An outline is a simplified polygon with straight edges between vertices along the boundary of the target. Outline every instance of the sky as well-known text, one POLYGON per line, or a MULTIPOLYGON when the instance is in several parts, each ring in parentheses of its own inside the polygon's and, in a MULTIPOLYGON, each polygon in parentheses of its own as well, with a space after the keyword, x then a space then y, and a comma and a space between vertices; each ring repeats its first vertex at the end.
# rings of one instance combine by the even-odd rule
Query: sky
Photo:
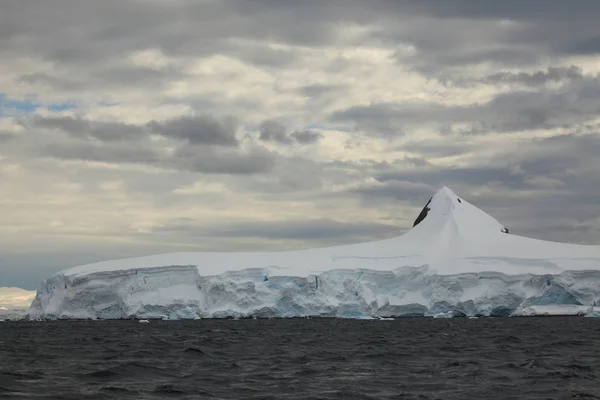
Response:
POLYGON ((585 244, 600 244, 600 40, 600 2, 539 0, 471 1, 307 0, 292 2, 273 0, 2 0, 0 10, 0 286, 36 289, 42 280, 61 269, 89 262, 173 251, 270 251, 334 245, 386 238, 405 233, 433 192, 444 185, 502 222, 512 233, 547 240, 585 244))

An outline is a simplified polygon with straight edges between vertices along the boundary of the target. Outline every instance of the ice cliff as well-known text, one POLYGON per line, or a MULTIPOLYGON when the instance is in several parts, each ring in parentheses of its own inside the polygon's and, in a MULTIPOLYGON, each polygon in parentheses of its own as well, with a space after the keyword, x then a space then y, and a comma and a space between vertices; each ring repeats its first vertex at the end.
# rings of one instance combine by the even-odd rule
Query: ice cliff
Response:
POLYGON ((402 236, 379 241, 343 246, 271 253, 175 253, 97 263, 64 270, 42 283, 28 312, 29 318, 147 318, 274 317, 326 316, 334 317, 467 316, 493 316, 559 314, 580 314, 597 315, 600 303, 600 246, 586 246, 548 242, 512 235, 495 219, 446 188, 441 188, 429 201, 415 222, 414 227, 402 236))

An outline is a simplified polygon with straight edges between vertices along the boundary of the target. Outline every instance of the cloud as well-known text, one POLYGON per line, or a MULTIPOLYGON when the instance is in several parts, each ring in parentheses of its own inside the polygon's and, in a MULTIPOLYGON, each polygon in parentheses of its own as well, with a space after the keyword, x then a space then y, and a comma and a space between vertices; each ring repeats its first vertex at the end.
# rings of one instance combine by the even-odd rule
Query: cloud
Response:
POLYGON ((425 169, 390 172, 382 173, 375 178, 381 182, 427 182, 434 187, 450 186, 455 187, 460 184, 467 184, 472 186, 488 184, 494 182, 501 182, 508 187, 517 188, 522 188, 524 184, 522 176, 515 174, 513 170, 509 168, 475 166, 471 167, 445 168, 437 167, 425 169))
POLYGON ((77 138, 90 138, 97 139, 101 141, 130 140, 135 140, 143 138, 146 134, 143 127, 117 122, 99 122, 86 120, 82 118, 70 117, 50 117, 35 116, 27 120, 22 120, 23 124, 31 129, 54 129, 59 130, 77 138))
POLYGON ((249 0, 146 2, 141 7, 137 0, 90 2, 59 0, 29 6, 27 1, 3 3, 0 19, 0 103, 0 188, 3 217, 0 225, 1 283, 34 287, 48 274, 73 264, 168 251, 226 250, 276 250, 378 239, 388 235, 390 227, 409 228, 428 197, 440 186, 447 185, 518 233, 540 238, 585 243, 600 242, 598 214, 600 105, 597 20, 600 13, 598 2, 583 2, 576 7, 563 1, 482 2, 473 0, 395 1, 340 0, 292 2, 249 0), (158 229, 185 220, 187 225, 168 232, 158 229))
POLYGON ((575 18, 587 20, 593 19, 593 15, 600 12, 600 5, 593 3, 587 3, 574 10, 560 0, 548 0, 542 8, 537 0, 524 0, 519 2, 495 3, 482 3, 476 0, 440 0, 424 3, 416 0, 408 1, 407 10, 414 14, 434 15, 440 17, 466 19, 503 20, 507 19, 511 20, 542 21, 563 20, 566 13, 575 18))
POLYGON ((367 200, 365 204, 371 204, 375 202, 389 202, 390 200, 411 201, 417 203, 421 202, 429 196, 429 197, 438 190, 427 184, 419 182, 403 181, 390 181, 376 184, 371 183, 360 187, 351 189, 351 191, 360 194, 367 200))
POLYGON ((148 142, 134 143, 128 145, 109 143, 72 142, 60 143, 48 143, 38 149, 39 155, 64 160, 72 160, 87 161, 114 164, 137 164, 160 168, 199 172, 211 174, 239 174, 243 175, 267 172, 272 169, 275 163, 276 155, 263 148, 257 147, 252 147, 246 150, 227 150, 217 147, 193 145, 179 145, 171 152, 158 148, 153 147, 148 142))
POLYGON ((576 80, 583 79, 584 76, 581 69, 576 66, 567 67, 548 67, 546 71, 538 71, 534 73, 520 72, 519 73, 503 72, 496 73, 488 76, 483 79, 483 83, 502 84, 500 83, 521 84, 528 86, 540 86, 550 82, 559 82, 567 80, 576 80))
POLYGON ((259 130, 260 134, 259 139, 263 141, 273 141, 288 144, 292 142, 290 138, 286 135, 285 129, 286 130, 285 126, 280 123, 276 121, 269 120, 263 122, 260 126, 259 130))
POLYGON ((308 130, 304 131, 290 133, 290 137, 298 143, 303 144, 312 144, 316 142, 324 136, 320 133, 308 130))
POLYGON ((38 129, 57 130, 64 132, 75 138, 88 139, 97 139, 104 142, 128 140, 137 141, 148 139, 148 136, 153 134, 173 139, 183 140, 196 145, 211 145, 231 147, 239 146, 239 140, 235 137, 238 124, 235 118, 231 117, 224 118, 220 120, 210 116, 181 116, 161 122, 151 121, 144 125, 138 125, 109 121, 95 121, 77 117, 62 116, 58 117, 37 115, 30 118, 22 118, 19 124, 30 130, 38 129))
POLYGON ((0 143, 9 141, 13 139, 14 139, 15 136, 12 134, 4 132, 0 132, 0 143))
POLYGON ((106 143, 74 142, 60 143, 50 143, 44 146, 39 149, 39 155, 43 156, 47 156, 63 160, 75 160, 108 163, 147 164, 156 165, 163 161, 162 157, 166 157, 153 148, 136 145, 124 146, 122 144, 106 143))
POLYGON ((231 117, 220 120, 207 116, 195 116, 191 117, 185 116, 172 119, 162 123, 154 121, 150 122, 148 126, 152 132, 167 137, 186 140, 193 144, 205 144, 225 146, 237 146, 239 143, 236 137, 237 121, 231 117))
MULTIPOLYGON (((600 150, 600 132, 584 134, 565 134, 543 138, 519 140, 496 150, 488 157, 481 157, 479 162, 473 161, 469 167, 448 165, 443 166, 430 164, 417 169, 403 169, 395 170, 395 165, 391 164, 384 170, 375 175, 376 180, 381 183, 398 182, 411 182, 415 183, 426 182, 433 187, 449 186, 454 187, 465 185, 472 187, 499 184, 512 191, 517 190, 525 191, 540 188, 544 189, 551 181, 564 187, 571 187, 573 193, 590 193, 583 187, 574 187, 581 182, 581 177, 585 176, 585 182, 589 184, 597 179, 585 175, 592 174, 600 169, 600 163, 593 158, 593 154, 600 150)), ((590 191, 595 194, 595 188, 590 191)))
MULTIPOLYGON (((446 86, 473 87, 480 84, 499 85, 512 85, 516 87, 538 87, 550 84, 557 84, 584 79, 586 77, 581 68, 572 64, 570 67, 549 67, 545 70, 540 70, 533 72, 520 72, 502 71, 481 77, 461 75, 454 77, 443 77, 439 80, 446 86)), ((593 78, 593 75, 587 78, 593 78)))
MULTIPOLYGON (((49 157, 61 160, 86 161, 122 165, 143 165, 155 168, 216 174, 244 175, 268 172, 272 169, 280 156, 259 145, 250 142, 242 146, 236 135, 237 122, 232 118, 220 120, 210 117, 181 117, 160 122, 152 121, 144 125, 136 125, 119 122, 94 121, 78 117, 51 117, 33 116, 18 120, 19 125, 27 131, 29 135, 20 135, 17 140, 13 140, 15 148, 37 157, 49 157), (168 141, 153 140, 151 135, 158 135, 168 141), (52 132, 66 135, 52 136, 52 132), (28 143, 24 148, 18 144, 28 143)), ((299 140, 311 140, 310 136, 299 140)))
POLYGON ((11 310, 14 309, 25 309, 29 307, 35 296, 36 292, 34 291, 28 291, 20 288, 10 287, 0 287, 0 310, 5 309, 11 310))
POLYGON ((473 160, 468 167, 447 165, 430 165, 424 168, 412 169, 402 169, 399 164, 388 164, 375 173, 376 181, 366 183, 350 190, 361 195, 365 204, 386 203, 391 199, 414 202, 416 198, 423 197, 430 189, 446 185, 511 228, 511 232, 527 236, 550 240, 594 244, 598 242, 597 238, 599 217, 597 203, 600 197, 596 188, 600 183, 600 163, 592 156, 600 150, 600 132, 582 134, 566 134, 534 139, 521 139, 494 150, 488 157, 482 156, 479 161, 473 160), (579 204, 575 209, 572 204, 579 204))
POLYGON ((237 174, 242 175, 269 172, 274 166, 277 159, 275 154, 261 147, 252 147, 245 151, 235 151, 213 148, 197 146, 180 146, 176 150, 168 162, 168 165, 172 165, 178 169, 217 174, 237 174))
POLYGON ((600 91, 600 78, 586 78, 568 84, 558 89, 540 89, 536 91, 521 90, 497 94, 490 101, 465 106, 430 103, 382 103, 365 106, 356 106, 333 113, 331 119, 335 122, 351 121, 355 123, 357 129, 370 133, 382 133, 389 136, 401 135, 406 133, 407 128, 427 124, 436 126, 441 130, 451 124, 470 124, 469 129, 459 128, 457 133, 482 134, 493 132, 510 132, 540 129, 551 129, 559 127, 571 127, 594 120, 600 113, 600 103, 598 95, 600 91))
POLYGON ((476 144, 471 141, 464 138, 459 138, 449 135, 445 138, 437 138, 433 140, 414 140, 414 139, 402 144, 398 149, 418 154, 427 157, 435 158, 442 157, 452 157, 467 154, 477 149, 476 144))
POLYGON ((343 88, 334 85, 318 84, 312 84, 314 85, 309 85, 301 87, 299 91, 302 95, 313 98, 319 97, 328 94, 332 93, 343 88))
POLYGON ((187 78, 185 73, 174 68, 157 69, 148 67, 126 64, 121 66, 112 66, 96 70, 92 73, 86 73, 82 71, 77 71, 73 74, 67 75, 54 75, 57 73, 35 72, 21 75, 15 79, 20 84, 27 84, 33 87, 40 86, 53 90, 58 90, 73 93, 92 89, 99 90, 117 90, 126 87, 150 87, 164 90, 171 82, 187 78))
POLYGON ((76 90, 86 85, 82 82, 74 82, 67 79, 57 77, 46 73, 40 72, 31 73, 22 75, 17 78, 18 83, 26 83, 32 85, 39 85, 46 86, 53 89, 60 90, 76 90))
POLYGON ((259 128, 259 140, 267 142, 276 142, 282 144, 290 145, 295 143, 304 144, 314 144, 324 136, 320 133, 309 130, 289 133, 291 134, 286 133, 286 127, 282 124, 276 121, 270 120, 262 122, 259 128))
MULTIPOLYGON (((526 0, 500 6, 469 1, 434 1, 427 4, 412 1, 396 2, 377 1, 371 5, 351 0, 336 0, 325 3, 280 4, 270 1, 247 2, 236 0, 197 3, 181 2, 167 7, 159 2, 148 3, 142 9, 133 1, 120 2, 111 0, 99 5, 79 5, 71 9, 68 20, 60 10, 73 4, 68 0, 61 0, 52 6, 40 5, 35 12, 23 6, 5 7, 6 23, 3 23, 1 49, 21 53, 35 54, 43 60, 62 66, 83 65, 92 67, 103 66, 107 61, 126 59, 131 52, 153 48, 170 57, 208 57, 218 54, 225 54, 258 66, 284 69, 297 61, 295 52, 273 46, 264 47, 257 43, 264 41, 307 47, 331 46, 362 41, 368 44, 382 42, 416 46, 419 56, 412 61, 431 70, 451 63, 463 65, 492 60, 506 63, 523 61, 534 64, 540 53, 557 51, 572 43, 573 51, 586 46, 580 43, 592 42, 597 35, 593 29, 598 9, 591 1, 572 10, 555 1, 541 8, 536 0, 526 0), (344 26, 365 26, 364 34, 344 34, 344 26), (98 43, 92 50, 87 43, 98 43)), ((118 77, 129 73, 119 74, 105 81, 123 80, 124 84, 150 84, 144 72, 128 74, 133 79, 128 82, 118 77)))
POLYGON ((435 21, 436 25, 429 25, 429 33, 412 26, 407 29, 395 28, 385 34, 397 40, 405 38, 425 53, 420 60, 415 60, 422 70, 436 75, 441 71, 470 64, 493 63, 504 66, 534 66, 547 57, 560 56, 564 54, 593 54, 595 41, 597 34, 593 27, 593 22, 600 13, 600 6, 590 1, 574 10, 559 0, 546 2, 542 8, 537 0, 526 0, 517 2, 485 3, 468 0, 453 0, 449 1, 418 2, 412 1, 390 7, 386 10, 391 17, 401 13, 411 17, 417 27, 421 28, 419 20, 435 21))
POLYGON ((573 54, 590 55, 595 55, 600 53, 600 36, 593 36, 588 38, 572 43, 571 42, 569 46, 565 46, 565 50, 573 54))
POLYGON ((237 40, 235 45, 231 49, 232 54, 241 60, 255 66, 271 68, 284 68, 292 66, 295 61, 297 61, 297 55, 288 49, 280 49, 262 46, 259 42, 244 40, 237 40))
POLYGON ((398 230, 398 227, 386 224, 376 223, 346 222, 324 219, 315 219, 310 218, 299 220, 240 222, 233 224, 203 226, 196 224, 191 220, 185 219, 172 221, 162 226, 155 228, 156 232, 182 233, 196 237, 209 237, 236 238, 258 237, 264 239, 283 239, 306 240, 336 239, 369 237, 375 235, 384 235, 398 230))

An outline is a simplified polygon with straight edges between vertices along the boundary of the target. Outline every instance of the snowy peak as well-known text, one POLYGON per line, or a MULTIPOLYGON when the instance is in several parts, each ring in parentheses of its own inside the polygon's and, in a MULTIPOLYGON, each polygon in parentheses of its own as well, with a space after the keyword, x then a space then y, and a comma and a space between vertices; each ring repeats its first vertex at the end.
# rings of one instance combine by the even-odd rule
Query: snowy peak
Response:
POLYGON ((413 224, 414 229, 420 231, 426 231, 430 233, 439 233, 448 230, 450 225, 455 234, 480 234, 504 232, 505 228, 494 218, 467 201, 456 195, 452 190, 447 187, 441 187, 427 203, 413 224))
POLYGON ((399 239, 403 241, 409 239, 421 254, 425 263, 447 271, 455 271, 456 267, 469 255, 496 244, 506 238, 504 227, 495 219, 483 211, 457 195, 446 186, 437 191, 425 206, 417 218, 412 229, 399 239))

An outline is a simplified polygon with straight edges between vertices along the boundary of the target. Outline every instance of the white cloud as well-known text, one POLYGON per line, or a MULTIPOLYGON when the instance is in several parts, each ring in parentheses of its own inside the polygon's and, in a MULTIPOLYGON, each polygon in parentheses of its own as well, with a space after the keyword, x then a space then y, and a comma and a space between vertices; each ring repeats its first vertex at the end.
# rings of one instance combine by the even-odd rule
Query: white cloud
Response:
POLYGON ((20 288, 10 287, 0 287, 0 310, 25 309, 29 307, 35 296, 36 292, 34 291, 28 291, 20 288))
POLYGON ((386 223, 405 229, 436 186, 446 184, 487 211, 500 213, 502 222, 533 236, 590 243, 600 241, 596 228, 599 166, 595 161, 599 140, 598 49, 594 49, 598 8, 591 2, 574 10, 571 24, 557 17, 563 5, 541 8, 528 1, 466 7, 467 2, 424 3, 337 1, 320 2, 180 1, 170 3, 108 0, 72 8, 70 0, 58 0, 29 7, 17 1, 1 15, 10 23, 0 23, 0 85, 10 113, 0 117, 0 234, 0 254, 11 254, 12 263, 5 267, 8 282, 24 282, 19 265, 31 268, 31 288, 47 274, 48 251, 64 255, 79 253, 78 258, 53 257, 52 268, 69 267, 64 263, 179 250, 281 249, 379 238, 386 223), (550 194, 560 203, 585 213, 586 223, 577 223, 578 215, 565 211, 562 234, 538 229, 557 204, 538 200, 550 194), (198 237, 182 231, 157 232, 157 228, 188 219, 196 232, 221 224, 223 237, 198 237), (329 236, 274 235, 289 221, 289 228, 311 233, 303 219, 328 232, 329 236), (271 119, 282 125, 281 136, 260 140, 260 126, 271 119), (26 98, 38 106, 35 111, 18 110, 26 98), (264 227, 250 237, 249 223, 264 227))

